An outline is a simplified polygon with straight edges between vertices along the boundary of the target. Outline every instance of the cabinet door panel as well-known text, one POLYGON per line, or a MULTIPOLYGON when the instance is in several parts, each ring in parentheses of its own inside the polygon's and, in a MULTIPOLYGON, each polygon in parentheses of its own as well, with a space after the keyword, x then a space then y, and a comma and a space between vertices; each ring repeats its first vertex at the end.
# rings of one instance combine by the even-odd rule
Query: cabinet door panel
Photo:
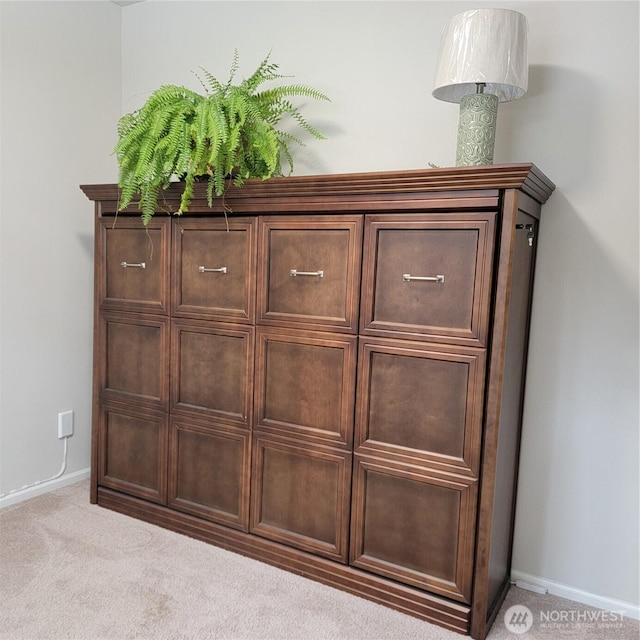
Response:
POLYGON ((167 432, 168 434, 166 415, 158 412, 139 410, 121 405, 113 404, 105 407, 101 413, 99 426, 100 442, 100 449, 98 483, 104 486, 155 502, 166 504, 167 432))
POLYGON ((168 365, 169 325, 167 317, 113 312, 102 312, 99 339, 103 345, 105 356, 100 374, 102 395, 104 399, 131 402, 136 404, 165 408, 168 404, 168 365))
POLYGON ((322 217, 302 216, 297 219, 270 218, 261 220, 260 237, 259 283, 258 298, 260 323, 296 326, 318 329, 330 329, 356 333, 361 254, 362 216, 322 217))
POLYGON ((99 218, 95 227, 98 238, 96 264, 98 265, 97 294, 101 308, 158 313, 168 313, 169 305, 169 220, 153 220, 145 228, 140 219, 116 218, 99 218))
POLYGON ((347 549, 351 467, 351 453, 322 447, 309 447, 291 440, 279 440, 271 437, 254 434, 252 483, 251 532, 294 547, 346 563, 347 549))
POLYGON ((297 438, 345 446, 350 446, 353 438, 353 423, 357 337, 337 334, 259 328, 256 367, 256 393, 257 429, 279 432, 297 438))
POLYGON ((369 460, 356 456, 355 462, 351 538, 351 564, 384 576, 464 602, 470 602, 474 542, 473 527, 475 520, 477 485, 462 478, 456 480, 455 476, 434 474, 411 467, 383 463, 374 459, 369 460))
POLYGON ((485 368, 485 353, 484 349, 371 338, 362 338, 360 344, 355 451, 412 460, 420 464, 426 463, 446 470, 477 475, 479 468, 485 368))
POLYGON ((362 303, 361 329, 363 333, 383 335, 429 336, 429 340, 485 345, 491 288, 495 214, 474 214, 473 219, 451 214, 445 218, 430 216, 403 217, 367 216, 365 225, 364 292, 362 303))
POLYGON ((169 494, 170 505, 177 509, 223 524, 246 531, 248 527, 249 499, 250 433, 234 430, 174 421, 172 425, 171 440, 169 494))
POLYGON ((256 254, 255 237, 256 219, 232 218, 226 220, 218 218, 205 220, 186 220, 174 221, 173 246, 173 272, 174 278, 173 301, 174 315, 216 320, 253 323, 255 314, 255 268, 256 254))
POLYGON ((188 413, 235 425, 248 427, 251 421, 254 338, 253 328, 244 326, 178 319, 173 322, 172 335, 172 406, 175 413, 188 413))

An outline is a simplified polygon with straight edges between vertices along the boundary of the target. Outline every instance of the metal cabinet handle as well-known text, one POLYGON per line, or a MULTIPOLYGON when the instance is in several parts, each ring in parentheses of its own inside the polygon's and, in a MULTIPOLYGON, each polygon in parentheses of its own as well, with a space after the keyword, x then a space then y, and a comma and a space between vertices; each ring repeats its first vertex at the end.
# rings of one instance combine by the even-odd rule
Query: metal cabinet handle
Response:
POLYGON ((145 262, 137 263, 128 263, 124 261, 120 263, 120 267, 126 268, 131 267, 144 269, 146 268, 146 264, 145 262))
POLYGON ((294 277, 299 276, 311 276, 323 278, 324 274, 324 270, 306 272, 302 271, 298 271, 295 269, 290 269, 290 276, 294 277))
POLYGON ((407 282, 414 281, 424 281, 431 282, 444 283, 445 279, 445 275, 427 276, 412 276, 409 274, 403 274, 403 281, 407 282))
POLYGON ((227 272, 227 267, 225 266, 218 268, 206 268, 203 266, 199 266, 198 269, 199 273, 212 272, 222 273, 226 274, 227 272))

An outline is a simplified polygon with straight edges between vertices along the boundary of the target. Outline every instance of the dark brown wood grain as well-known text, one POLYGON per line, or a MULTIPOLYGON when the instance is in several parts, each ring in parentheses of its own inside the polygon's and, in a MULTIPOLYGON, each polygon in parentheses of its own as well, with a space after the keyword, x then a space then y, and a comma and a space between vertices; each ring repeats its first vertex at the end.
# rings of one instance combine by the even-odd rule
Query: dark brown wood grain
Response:
POLYGON ((106 311, 101 314, 101 322, 98 328, 97 340, 101 346, 103 357, 100 362, 100 367, 96 373, 99 381, 99 392, 104 400, 128 401, 132 403, 159 408, 166 408, 168 404, 169 322, 167 317, 149 314, 127 313, 115 311, 106 311))
POLYGON ((455 346, 366 337, 362 337, 359 344, 358 385, 354 450, 359 453, 383 456, 387 458, 420 464, 477 478, 479 472, 484 396, 485 362, 485 350, 455 346))
POLYGON ((348 518, 351 487, 351 454, 342 450, 305 444, 299 440, 279 438, 267 435, 255 434, 253 446, 251 532, 291 546, 342 562, 347 562, 348 518))
POLYGON ((268 217, 260 220, 260 247, 258 263, 258 323, 282 326, 299 326, 303 328, 340 331, 356 333, 357 329, 361 260, 362 216, 331 216, 315 217, 300 216, 293 218, 268 217), (304 274, 294 276, 291 271, 304 274))
POLYGON ((167 314, 169 309, 169 236, 170 228, 168 220, 154 220, 145 228, 139 220, 124 217, 120 219, 101 219, 97 226, 97 236, 104 267, 98 271, 99 278, 100 307, 104 309, 113 309, 167 314))
POLYGON ((259 327, 257 338, 257 352, 255 372, 255 401, 256 413, 255 430, 278 433, 310 442, 326 443, 350 449, 352 443, 357 349, 357 337, 330 333, 300 331, 296 329, 268 328, 259 327))
POLYGON ((210 421, 205 422, 188 419, 174 418, 170 426, 169 456, 168 502, 172 508, 243 531, 248 531, 249 503, 250 435, 246 430, 236 429, 210 421))
POLYGON ((350 559, 353 565, 422 589, 464 602, 470 602, 474 540, 472 524, 475 519, 477 484, 474 480, 430 471, 424 468, 355 456, 350 559))
POLYGON ((458 215, 455 211, 447 214, 367 216, 365 227, 365 246, 361 319, 361 334, 418 337, 452 343, 486 345, 487 323, 490 301, 495 219, 495 213, 481 213, 458 215), (442 282, 406 280, 405 275, 415 278, 442 278, 442 282))
POLYGON ((191 415, 211 418, 219 422, 250 428, 253 409, 254 331, 251 326, 175 318, 172 324, 171 355, 171 406, 173 415, 191 415))
POLYGON ((234 322, 254 323, 255 319, 256 243, 256 218, 232 218, 234 219, 213 218, 196 220, 184 218, 174 220, 172 238, 173 249, 172 260, 173 275, 172 280, 172 315, 177 316, 234 322))
POLYGON ((166 463, 168 427, 166 414, 144 408, 140 409, 125 405, 106 403, 99 417, 99 450, 98 479, 99 485, 112 488, 134 496, 165 504, 167 492, 167 467, 166 463))

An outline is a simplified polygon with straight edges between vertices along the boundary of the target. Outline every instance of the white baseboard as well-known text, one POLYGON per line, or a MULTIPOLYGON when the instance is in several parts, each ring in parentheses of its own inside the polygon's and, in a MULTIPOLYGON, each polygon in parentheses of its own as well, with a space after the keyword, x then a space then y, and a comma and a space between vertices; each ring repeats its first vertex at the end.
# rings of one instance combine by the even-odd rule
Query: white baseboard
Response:
POLYGON ((84 480, 90 477, 90 469, 89 468, 66 474, 54 480, 43 482, 35 486, 30 487, 10 493, 4 497, 0 499, 0 508, 4 508, 49 492, 74 483, 84 480))
POLYGON ((537 576, 516 570, 512 570, 511 575, 512 582, 521 581, 539 589, 544 589, 550 594, 583 604, 591 606, 607 611, 623 612, 624 616, 629 618, 640 619, 640 606, 632 603, 594 594, 563 584, 537 576))

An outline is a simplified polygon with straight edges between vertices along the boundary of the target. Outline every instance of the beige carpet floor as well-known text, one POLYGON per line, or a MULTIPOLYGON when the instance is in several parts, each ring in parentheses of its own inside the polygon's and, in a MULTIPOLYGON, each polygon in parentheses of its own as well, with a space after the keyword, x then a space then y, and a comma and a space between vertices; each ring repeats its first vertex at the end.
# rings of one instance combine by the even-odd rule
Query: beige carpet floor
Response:
MULTIPOLYGON (((0 639, 5 640, 333 640, 459 640, 462 636, 295 575, 90 504, 86 480, 0 511, 0 639)), ((638 640, 640 626, 637 620, 619 619, 577 603, 512 587, 489 636, 491 640, 582 638, 592 640, 638 640), (526 633, 514 633, 505 626, 504 616, 512 605, 528 606, 533 624, 526 633)))

